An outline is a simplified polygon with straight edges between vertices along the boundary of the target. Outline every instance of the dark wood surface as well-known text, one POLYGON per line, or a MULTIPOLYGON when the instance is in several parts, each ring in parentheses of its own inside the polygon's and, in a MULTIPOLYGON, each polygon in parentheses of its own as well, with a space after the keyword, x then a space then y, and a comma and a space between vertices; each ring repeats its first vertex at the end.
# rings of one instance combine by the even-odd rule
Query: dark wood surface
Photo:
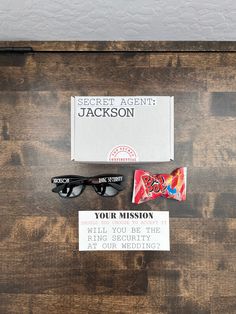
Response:
MULTIPOLYGON (((215 47, 227 47, 228 52, 208 52, 206 42, 204 52, 108 52, 86 53, 62 52, 0 53, 0 216, 1 299, 0 312, 4 314, 13 313, 132 313, 207 314, 236 313, 236 59, 235 44, 214 43, 215 47), (133 170, 141 165, 85 165, 70 161, 70 95, 175 95, 175 162, 142 165, 142 167, 153 172, 168 172, 179 166, 188 166, 188 181, 187 200, 183 203, 162 199, 137 206, 131 204, 133 170), (135 209, 170 210, 171 252, 78 252, 77 223, 77 211, 89 209, 135 209), (50 178, 55 175, 72 173, 86 175, 98 174, 108 170, 125 174, 127 187, 119 196, 109 199, 100 198, 88 190, 75 200, 62 200, 51 192, 50 178)), ((190 50, 187 42, 185 50, 190 50)), ((21 45, 30 46, 29 42, 21 45)), ((2 42, 0 46, 8 46, 2 42)))
POLYGON ((39 51, 43 52, 48 51, 58 51, 69 52, 71 51, 96 52, 100 51, 105 52, 118 51, 122 52, 126 51, 133 52, 158 52, 176 52, 174 51, 183 52, 222 52, 236 52, 236 41, 222 41, 224 42, 216 41, 0 41, 0 51, 4 49, 9 50, 20 48, 31 48, 35 51, 39 51))

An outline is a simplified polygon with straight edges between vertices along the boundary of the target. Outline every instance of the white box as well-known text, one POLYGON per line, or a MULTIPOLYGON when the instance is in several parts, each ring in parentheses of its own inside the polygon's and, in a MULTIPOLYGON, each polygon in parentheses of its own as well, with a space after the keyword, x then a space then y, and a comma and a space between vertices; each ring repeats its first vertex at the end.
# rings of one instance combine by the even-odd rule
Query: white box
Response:
POLYGON ((73 96, 71 99, 71 159, 77 161, 83 162, 106 163, 124 163, 147 162, 166 162, 174 159, 174 97, 169 96, 86 96, 73 96))

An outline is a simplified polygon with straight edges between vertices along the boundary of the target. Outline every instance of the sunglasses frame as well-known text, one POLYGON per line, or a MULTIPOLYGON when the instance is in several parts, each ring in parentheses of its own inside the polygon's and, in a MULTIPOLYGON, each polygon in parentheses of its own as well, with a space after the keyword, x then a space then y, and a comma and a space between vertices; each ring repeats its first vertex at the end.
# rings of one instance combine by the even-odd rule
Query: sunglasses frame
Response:
POLYGON ((123 187, 121 183, 124 182, 124 176, 120 174, 100 174, 100 175, 88 177, 81 176, 75 175, 64 175, 53 177, 51 179, 51 183, 56 184, 56 188, 55 186, 52 190, 52 192, 57 193, 62 198, 74 198, 80 196, 83 192, 85 190, 86 186, 92 186, 94 190, 99 196, 104 197, 112 197, 116 196, 119 192, 123 190, 123 187), (106 195, 100 194, 96 191, 95 187, 96 185, 100 186, 104 186, 105 185, 113 187, 118 192, 114 195, 106 195), (63 190, 66 186, 67 184, 69 188, 70 187, 72 187, 72 191, 70 192, 69 196, 62 196, 59 192, 63 190), (73 190, 73 187, 80 186, 78 185, 82 185, 82 189, 80 193, 80 194, 74 196, 70 196, 73 190))

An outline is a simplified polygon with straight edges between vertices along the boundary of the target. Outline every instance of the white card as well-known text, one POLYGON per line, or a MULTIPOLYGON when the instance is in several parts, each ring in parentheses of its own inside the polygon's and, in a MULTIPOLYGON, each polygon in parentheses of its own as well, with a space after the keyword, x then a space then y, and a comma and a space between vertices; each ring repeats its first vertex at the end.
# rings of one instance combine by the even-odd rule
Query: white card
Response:
POLYGON ((139 250, 146 251, 170 251, 169 230, 169 211, 108 211, 94 211, 78 211, 79 229, 79 251, 135 251, 139 250))

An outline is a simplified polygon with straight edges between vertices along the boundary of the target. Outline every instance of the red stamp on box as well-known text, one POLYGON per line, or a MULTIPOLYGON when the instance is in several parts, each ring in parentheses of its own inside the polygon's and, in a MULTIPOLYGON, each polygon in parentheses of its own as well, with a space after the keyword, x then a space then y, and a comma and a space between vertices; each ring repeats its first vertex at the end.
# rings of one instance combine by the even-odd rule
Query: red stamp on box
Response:
POLYGON ((112 162, 135 162, 138 160, 137 155, 137 154, 133 148, 127 145, 117 145, 119 146, 115 146, 110 152, 108 156, 108 160, 112 162))

